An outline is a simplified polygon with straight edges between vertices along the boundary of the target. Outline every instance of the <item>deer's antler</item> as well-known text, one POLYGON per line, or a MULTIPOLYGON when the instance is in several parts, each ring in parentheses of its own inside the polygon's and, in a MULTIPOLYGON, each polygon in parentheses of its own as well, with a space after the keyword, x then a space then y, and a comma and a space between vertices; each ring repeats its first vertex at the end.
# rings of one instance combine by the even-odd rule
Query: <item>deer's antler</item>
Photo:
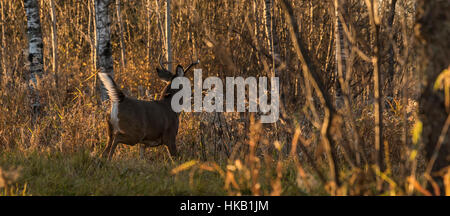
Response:
POLYGON ((195 65, 199 64, 200 62, 200 61, 198 58, 196 61, 191 63, 185 70, 185 72, 184 70, 185 74, 190 70, 190 68, 194 66, 195 65))

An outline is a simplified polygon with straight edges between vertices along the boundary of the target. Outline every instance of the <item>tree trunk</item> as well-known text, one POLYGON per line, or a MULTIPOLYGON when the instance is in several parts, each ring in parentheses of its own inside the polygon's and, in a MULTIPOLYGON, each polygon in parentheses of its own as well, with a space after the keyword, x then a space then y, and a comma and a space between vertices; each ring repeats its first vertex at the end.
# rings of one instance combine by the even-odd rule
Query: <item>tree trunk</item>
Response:
MULTIPOLYGON (((100 72, 104 73, 108 73, 112 77, 114 77, 113 64, 112 51, 110 39, 110 21, 108 13, 108 7, 110 3, 110 0, 95 0, 95 13, 97 40, 97 47, 98 61, 100 72)), ((99 82, 100 84, 101 101, 107 101, 108 97, 106 90, 103 83, 99 82)))
POLYGON ((92 70, 95 71, 97 70, 97 32, 96 28, 95 11, 95 0, 91 0, 93 1, 89 1, 89 19, 91 19, 92 17, 93 33, 91 34, 90 30, 91 32, 90 24, 89 27, 89 34, 91 42, 90 44, 91 46, 91 54, 92 66, 92 70), (92 39, 92 35, 94 35, 93 37, 92 39))
POLYGON ((26 13, 27 21, 27 33, 28 37, 29 47, 28 59, 30 63, 29 68, 29 82, 31 93, 31 105, 35 114, 39 113, 39 109, 41 105, 39 99, 39 95, 37 89, 38 79, 42 77, 43 69, 43 43, 41 30, 39 10, 39 5, 37 0, 24 0, 24 5, 26 13))
MULTIPOLYGON (((97 71, 97 38, 96 31, 95 10, 95 0, 89 0, 88 3, 88 14, 89 12, 88 18, 89 16, 88 25, 88 33, 90 42, 90 46, 91 54, 90 52, 91 58, 91 63, 92 61, 91 68, 91 73, 93 73, 97 71), (92 33, 91 30, 91 22, 92 24, 92 33)), ((91 91, 93 95, 95 91, 96 92, 97 81, 96 77, 95 76, 91 91)))
POLYGON ((280 65, 279 47, 278 37, 277 36, 276 31, 274 31, 276 25, 275 24, 275 20, 272 14, 274 10, 273 5, 273 0, 264 0, 264 15, 265 25, 266 35, 268 39, 269 51, 271 53, 273 60, 273 72, 272 76, 279 77, 279 74, 277 68, 280 65))
POLYGON ((119 30, 120 38, 119 36, 120 41, 121 59, 121 73, 123 72, 126 66, 125 47, 123 33, 123 25, 121 13, 120 4, 120 0, 116 0, 116 9, 118 20, 119 30))
POLYGON ((171 73, 172 71, 172 56, 171 37, 171 26, 170 28, 171 23, 170 6, 171 0, 166 0, 166 20, 165 24, 166 48, 166 60, 168 63, 168 69, 171 73))
MULTIPOLYGON (((350 72, 346 70, 352 68, 347 68, 347 63, 348 59, 347 54, 350 52, 351 46, 347 37, 345 34, 343 24, 341 18, 343 18, 342 13, 346 10, 341 10, 347 8, 348 4, 346 0, 334 0, 335 10, 335 23, 334 21, 335 29, 335 38, 334 42, 335 46, 335 56, 336 66, 335 73, 336 81, 335 104, 337 109, 343 108, 348 115, 346 116, 349 120, 349 124, 353 131, 357 131, 356 130, 354 116, 352 116, 351 111, 351 107, 350 92, 348 76, 350 72)), ((363 153, 359 145, 360 139, 357 133, 353 132, 352 135, 354 139, 353 150, 355 154, 354 160, 359 167, 361 164, 361 159, 367 160, 363 153)))
MULTIPOLYGON (((393 47, 395 42, 395 35, 393 35, 391 39, 388 41, 389 45, 388 56, 388 71, 387 75, 388 87, 388 96, 393 98, 394 94, 394 88, 393 84, 394 72, 395 68, 394 51, 393 47)), ((388 23, 387 21, 388 26, 388 30, 389 32, 393 32, 392 28, 395 16, 395 13, 397 0, 392 0, 391 2, 391 6, 388 18, 388 23)))
POLYGON ((147 0, 147 20, 147 59, 148 68, 150 68, 151 64, 150 65, 151 55, 151 39, 150 41, 151 35, 151 5, 150 0, 147 0))
POLYGON ((382 83, 380 67, 380 44, 379 35, 380 21, 377 15, 378 11, 377 8, 378 8, 374 0, 366 0, 367 7, 369 11, 370 33, 371 40, 373 45, 372 47, 373 51, 372 61, 374 70, 373 74, 374 86, 374 106, 375 140, 375 148, 374 157, 378 167, 380 171, 384 171, 385 167, 384 151, 383 132, 383 104, 382 87, 382 83))
POLYGON ((311 84, 315 90, 318 97, 324 108, 324 118, 320 132, 323 145, 324 145, 329 165, 330 179, 332 187, 331 191, 335 194, 337 188, 340 186, 339 175, 339 167, 336 159, 335 148, 335 143, 332 134, 332 129, 339 128, 338 122, 342 121, 342 117, 337 113, 331 101, 330 97, 318 75, 318 66, 314 64, 315 61, 311 61, 311 57, 306 51, 304 42, 299 38, 299 28, 294 16, 292 7, 288 1, 289 0, 282 0, 280 2, 285 12, 287 23, 294 48, 294 49, 301 64, 301 67, 304 77, 308 77, 311 84))
POLYGON ((52 60, 53 72, 55 81, 55 85, 57 89, 58 87, 58 60, 57 62, 58 54, 57 50, 58 48, 57 29, 56 23, 57 23, 55 11, 55 5, 54 0, 50 0, 50 13, 52 24, 51 28, 52 38, 52 60))
MULTIPOLYGON (((339 9, 342 4, 343 4, 343 0, 336 0, 334 1, 335 5, 335 18, 336 16, 335 25, 335 47, 336 67, 336 71, 335 75, 337 80, 336 81, 336 97, 339 99, 342 93, 342 88, 340 83, 340 79, 344 79, 345 78, 346 68, 347 57, 345 51, 345 40, 343 26, 340 18, 339 17, 339 9)), ((341 103, 337 103, 337 107, 341 107, 341 103)))
POLYGON ((450 165, 450 136, 448 130, 448 120, 450 112, 450 107, 445 105, 445 95, 443 90, 434 89, 436 80, 443 70, 449 67, 450 61, 450 43, 449 39, 450 31, 446 26, 450 26, 450 1, 443 1, 418 0, 417 4, 415 29, 416 43, 416 49, 418 53, 419 72, 424 75, 423 88, 419 101, 419 117, 422 122, 423 127, 422 134, 422 141, 425 147, 426 159, 429 161, 426 172, 431 174, 438 183, 443 194, 444 187, 441 179, 434 175, 439 171, 450 165))
MULTIPOLYGON (((280 101, 280 111, 281 117, 285 122, 287 117, 285 102, 286 98, 286 88, 283 87, 285 80, 285 74, 280 74, 279 68, 281 63, 280 54, 279 41, 276 29, 276 24, 274 14, 275 5, 274 4, 274 0, 264 0, 264 15, 265 29, 269 47, 269 51, 272 57, 272 72, 271 76, 275 77, 279 77, 280 101)), ((274 126, 278 128, 278 125, 274 126)))

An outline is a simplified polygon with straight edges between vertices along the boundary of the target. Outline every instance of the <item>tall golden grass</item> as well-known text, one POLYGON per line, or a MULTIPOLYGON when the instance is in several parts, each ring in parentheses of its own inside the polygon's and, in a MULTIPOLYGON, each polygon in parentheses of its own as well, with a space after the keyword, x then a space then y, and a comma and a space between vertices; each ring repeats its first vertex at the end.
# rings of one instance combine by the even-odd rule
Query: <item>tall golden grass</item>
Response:
MULTIPOLYGON (((309 85, 300 73, 280 5, 276 4, 275 14, 282 55, 285 60, 282 91, 288 116, 292 124, 281 122, 271 125, 257 123, 258 118, 247 113, 181 113, 177 145, 181 156, 171 161, 165 147, 147 149, 144 164, 136 160, 138 148, 120 145, 110 165, 98 158, 106 143, 106 120, 109 104, 99 102, 96 73, 93 69, 89 39, 93 38, 88 5, 82 1, 56 1, 59 45, 59 87, 54 85, 54 75, 50 73, 51 60, 50 21, 47 4, 41 5, 41 18, 44 40, 45 73, 39 80, 38 91, 43 105, 40 115, 33 121, 27 82, 25 18, 22 4, 18 1, 8 1, 2 9, 7 15, 3 25, 8 46, 2 49, 2 57, 6 60, 0 80, 0 158, 2 195, 48 194, 65 193, 37 179, 46 171, 61 181, 55 185, 77 184, 74 179, 59 178, 68 171, 58 163, 65 164, 73 170, 84 169, 75 177, 99 183, 104 182, 104 187, 117 187, 116 183, 104 180, 109 172, 117 181, 132 185, 134 180, 126 178, 127 172, 137 176, 135 182, 144 182, 148 175, 160 176, 168 185, 161 183, 163 188, 156 193, 180 194, 281 195, 450 195, 450 171, 442 173, 446 190, 441 192, 424 172, 425 166, 420 139, 420 124, 416 124, 417 98, 419 90, 419 78, 413 72, 416 66, 413 53, 401 53, 409 46, 414 13, 409 3, 404 3, 393 29, 381 31, 382 44, 388 44, 392 32, 399 38, 395 45, 397 67, 394 79, 394 96, 386 103, 383 115, 387 170, 381 173, 373 158, 374 134, 372 96, 371 67, 352 52, 349 57, 353 66, 351 78, 352 101, 349 114, 342 111, 344 118, 341 127, 334 129, 333 136, 337 144, 335 161, 340 164, 339 176, 341 184, 337 185, 329 181, 327 160, 321 142, 319 123, 323 117, 323 109, 315 96, 308 98, 309 85), (8 169, 13 165, 22 165, 21 178, 18 171, 8 169), (355 158, 355 142, 361 150, 361 158, 355 158), (32 164, 41 164, 45 171, 39 170, 32 164), (187 183, 192 191, 187 192, 182 189, 187 183), (218 188, 214 192, 204 187, 218 188), (175 193, 167 188, 174 186, 175 193), (353 117, 353 122, 348 119, 348 115, 353 117)), ((263 76, 269 74, 271 60, 267 56, 267 47, 262 16, 262 1, 194 1, 187 0, 173 3, 173 44, 176 63, 185 65, 198 56, 205 76, 263 76)), ((139 1, 122 1, 122 12, 125 25, 125 45, 127 65, 120 72, 117 18, 112 11, 112 42, 116 80, 127 95, 146 100, 155 99, 164 84, 156 78, 155 69, 160 48, 155 11, 150 10, 150 21, 144 3, 139 1)), ((308 46, 308 50, 320 64, 321 77, 329 92, 333 93, 335 63, 333 59, 333 17, 329 2, 312 3, 298 2, 294 4, 296 18, 302 25, 300 34, 308 46)), ((368 23, 365 8, 356 0, 345 16, 362 52, 369 52, 370 43, 363 40, 367 35, 368 23)), ((113 190, 94 189, 87 184, 83 194, 105 195, 114 194, 113 190)), ((127 194, 126 190, 132 188, 139 190, 135 194, 153 194, 149 189, 130 186, 120 190, 119 194, 127 194)), ((67 194, 78 194, 74 185, 67 186, 67 194)))

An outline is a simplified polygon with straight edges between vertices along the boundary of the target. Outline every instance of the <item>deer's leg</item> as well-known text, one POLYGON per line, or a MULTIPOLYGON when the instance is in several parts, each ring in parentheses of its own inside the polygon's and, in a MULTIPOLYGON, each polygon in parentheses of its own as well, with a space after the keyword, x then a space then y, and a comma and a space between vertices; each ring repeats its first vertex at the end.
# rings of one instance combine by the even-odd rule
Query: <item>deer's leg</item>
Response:
POLYGON ((109 161, 112 157, 119 142, 118 135, 114 135, 113 141, 111 146, 110 149, 108 157, 109 161))
POLYGON ((173 157, 177 156, 176 141, 176 135, 172 135, 171 133, 166 133, 168 134, 164 134, 163 139, 163 143, 167 145, 169 149, 170 155, 173 157))
POLYGON ((108 120, 108 142, 106 146, 106 147, 102 153, 101 157, 105 158, 110 151, 113 140, 113 136, 112 127, 111 123, 108 120))

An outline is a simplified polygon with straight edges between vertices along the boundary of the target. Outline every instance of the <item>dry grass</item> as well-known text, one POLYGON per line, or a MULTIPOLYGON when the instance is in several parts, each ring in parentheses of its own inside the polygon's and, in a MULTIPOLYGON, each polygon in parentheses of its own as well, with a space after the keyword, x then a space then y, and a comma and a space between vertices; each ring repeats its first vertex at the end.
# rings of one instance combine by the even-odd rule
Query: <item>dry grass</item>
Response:
MULTIPOLYGON (((383 114, 385 140, 389 150, 387 171, 382 173, 374 166, 373 151, 374 133, 371 82, 366 79, 371 70, 367 63, 353 55, 351 116, 355 119, 354 126, 346 117, 335 135, 341 184, 337 187, 328 181, 328 168, 317 123, 323 116, 323 110, 315 98, 307 98, 307 89, 289 39, 285 22, 281 16, 276 15, 282 55, 286 62, 284 84, 288 114, 293 124, 260 125, 250 115, 235 113, 181 113, 177 143, 180 156, 172 161, 165 147, 147 148, 144 161, 138 160, 138 148, 120 144, 112 161, 108 162, 98 158, 106 143, 106 119, 109 105, 100 103, 87 39, 75 29, 79 29, 89 36, 87 7, 79 1, 55 1, 60 8, 73 8, 70 12, 58 11, 59 63, 59 88, 54 85, 50 67, 50 50, 49 17, 41 14, 44 36, 45 74, 40 80, 38 88, 43 106, 39 116, 34 122, 29 102, 24 53, 19 52, 27 47, 23 11, 19 3, 14 1, 7 4, 7 39, 14 42, 3 50, 7 63, 2 68, 4 72, 0 78, 0 167, 4 174, 14 172, 10 168, 21 167, 20 176, 7 181, 0 176, 9 188, 0 189, 0 195, 425 195, 436 193, 425 189, 426 179, 422 174, 424 167, 420 142, 411 142, 417 107, 414 99, 418 92, 418 78, 412 75, 407 82, 401 77, 410 77, 415 68, 411 52, 404 55, 397 50, 396 62, 403 62, 396 69, 394 98, 383 114), (357 167, 354 147, 355 137, 359 137, 359 145, 367 160, 361 159, 357 167), (306 105, 308 101, 316 101, 317 117, 306 105), (404 101, 401 93, 405 88, 409 95, 404 101)), ((192 4, 189 0, 174 4, 174 17, 173 44, 176 63, 188 64, 197 53, 202 62, 203 76, 248 76, 268 74, 271 61, 263 55, 267 48, 262 21, 262 1, 257 3, 230 1, 223 5, 210 1, 192 4), (250 10, 255 5, 256 14, 250 10)), ((158 33, 154 13, 149 26, 144 18, 148 16, 141 4, 134 1, 124 1, 122 14, 126 27, 125 37, 127 64, 123 71, 119 72, 117 19, 113 14, 112 33, 113 56, 115 60, 116 81, 123 87, 127 95, 146 100, 153 99, 163 86, 154 73, 158 55, 147 55, 159 52, 158 33), (152 38, 145 38, 148 31, 152 38), (146 44, 149 39, 150 49, 146 44)), ((328 47, 332 38, 332 16, 328 9, 328 3, 317 3, 313 12, 325 15, 311 15, 308 3, 294 5, 308 49, 323 66, 320 70, 328 73, 321 74, 329 92, 333 93, 334 78, 329 75, 335 66, 332 56, 333 47, 328 47)), ((349 25, 364 30, 352 32, 358 39, 365 38, 368 23, 364 16, 350 16, 352 13, 365 14, 364 9, 356 4, 349 10, 349 25)), ((412 30, 410 23, 413 15, 406 10, 404 24, 399 21, 394 26, 400 40, 408 40, 412 30)), ((450 171, 443 174, 449 195, 450 171)), ((370 52, 370 44, 359 44, 363 52, 370 52)), ((384 43, 388 43, 388 31, 382 31, 384 43)), ((274 13, 282 14, 278 4, 274 13)), ((403 49, 403 44, 399 42, 396 48, 403 49)), ((41 9, 45 15, 48 7, 41 9)))

